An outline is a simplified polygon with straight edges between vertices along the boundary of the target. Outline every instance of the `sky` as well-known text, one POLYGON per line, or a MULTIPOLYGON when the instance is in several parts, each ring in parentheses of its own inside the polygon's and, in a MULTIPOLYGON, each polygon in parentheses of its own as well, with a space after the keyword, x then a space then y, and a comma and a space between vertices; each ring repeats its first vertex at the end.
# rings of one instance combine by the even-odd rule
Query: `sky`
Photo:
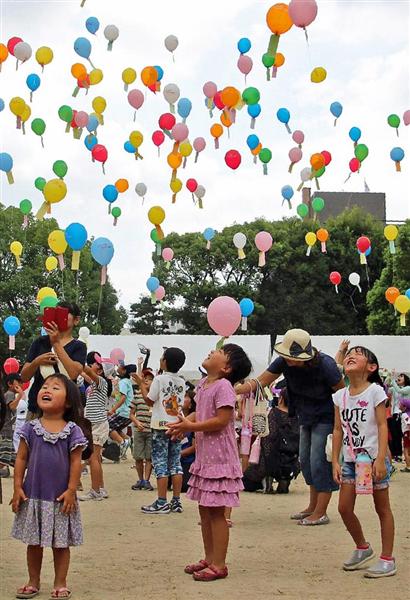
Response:
POLYGON ((146 291, 145 283, 152 270, 152 244, 147 213, 151 206, 161 205, 166 212, 163 232, 201 232, 208 226, 220 231, 226 226, 265 217, 272 220, 294 215, 301 196, 296 192, 302 168, 308 166, 311 154, 328 149, 333 159, 320 181, 322 191, 364 191, 364 179, 372 192, 386 192, 387 220, 402 220, 410 217, 409 186, 409 127, 400 126, 399 135, 387 125, 387 116, 393 112, 401 116, 410 106, 408 67, 409 59, 410 6, 408 1, 318 1, 318 16, 308 29, 309 44, 302 29, 294 27, 280 38, 278 50, 285 55, 285 65, 278 70, 277 78, 268 82, 260 57, 266 51, 270 35, 265 18, 271 2, 240 0, 231 3, 154 0, 143 5, 132 0, 87 0, 81 9, 79 1, 0 0, 0 41, 4 42, 17 35, 32 46, 34 56, 16 71, 13 56, 4 63, 0 75, 0 96, 7 106, 0 114, 0 148, 13 156, 15 185, 8 185, 4 172, 0 174, 0 202, 17 207, 22 199, 30 198, 35 212, 42 202, 42 194, 34 186, 35 177, 53 178, 52 163, 59 158, 68 164, 66 199, 51 208, 62 229, 74 221, 84 224, 90 236, 110 238, 116 251, 108 271, 121 303, 127 307, 146 291), (173 147, 167 137, 159 157, 151 139, 160 115, 169 109, 161 91, 156 96, 149 91, 135 121, 121 78, 122 70, 130 66, 138 72, 137 80, 129 87, 145 91, 139 74, 146 65, 160 65, 164 71, 163 85, 176 82, 183 96, 192 100, 193 108, 187 122, 190 140, 203 135, 208 145, 195 165, 191 154, 186 167, 177 171, 184 184, 175 204, 171 204, 170 170, 165 158, 173 147), (242 91, 245 87, 244 77, 239 71, 237 42, 242 36, 251 39, 253 68, 245 83, 260 90, 262 111, 252 132, 246 108, 238 112, 236 122, 220 140, 220 150, 216 150, 209 130, 212 124, 220 120, 216 110, 212 120, 204 104, 203 84, 211 79, 221 89, 230 84, 242 91), (100 163, 93 163, 82 139, 74 140, 57 114, 62 103, 90 113, 92 99, 98 95, 106 98, 105 125, 97 130, 98 141, 107 147, 109 155, 103 175, 100 163), (40 117, 45 120, 44 150, 28 124, 25 137, 17 128, 8 106, 11 97, 22 96, 29 103, 29 92, 25 82, 28 74, 38 72, 42 81, 31 102, 32 118, 40 117), (104 72, 103 82, 72 98, 75 82, 69 70, 74 62, 88 63, 74 52, 74 40, 81 35, 92 42, 91 61, 104 72), (303 158, 288 174, 288 152, 295 144, 275 114, 283 106, 291 112, 290 128, 304 131, 303 158), (354 155, 348 132, 353 125, 359 127, 370 152, 360 171, 344 183, 349 173, 348 162, 354 155), (125 177, 131 186, 116 202, 123 212, 115 228, 102 192, 104 186, 125 177), (263 145, 273 152, 266 177, 260 162, 255 165, 245 140, 250 133, 257 133, 263 145), (122 146, 133 129, 143 132, 142 161, 125 152, 122 146), (207 189, 202 210, 195 206, 184 182, 191 176, 207 189), (35 50, 43 45, 53 48, 54 60, 42 72, 34 57, 35 50), (121 33, 109 53, 103 31, 107 24, 116 24, 121 33), (401 146, 407 154, 402 163, 402 173, 397 173, 389 155, 393 146, 401 146), (239 150, 243 160, 235 172, 225 165, 224 155, 230 149, 239 150), (296 191, 292 210, 282 204, 281 187, 291 185, 296 191), (327 69, 327 79, 321 84, 310 83, 310 71, 319 65, 327 69), (180 42, 173 59, 163 44, 166 35, 175 34, 180 42), (95 37, 86 31, 85 22, 90 15, 98 18, 101 25, 95 37), (344 106, 336 127, 328 107, 336 100, 344 106), (133 188, 141 181, 149 188, 144 204, 133 188))

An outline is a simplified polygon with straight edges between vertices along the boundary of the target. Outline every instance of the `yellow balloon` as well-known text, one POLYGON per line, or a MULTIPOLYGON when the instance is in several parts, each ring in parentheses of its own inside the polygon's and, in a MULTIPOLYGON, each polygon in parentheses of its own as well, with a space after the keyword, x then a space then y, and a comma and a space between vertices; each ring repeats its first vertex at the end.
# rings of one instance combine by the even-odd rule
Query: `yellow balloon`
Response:
POLYGON ((35 57, 38 63, 42 66, 43 66, 50 63, 53 59, 53 52, 51 48, 47 47, 43 46, 45 47, 40 47, 36 52, 35 57))
POLYGON ((64 232, 60 230, 54 230, 49 234, 48 239, 48 245, 52 251, 59 255, 64 253, 67 248, 67 241, 66 243, 64 232))
POLYGON ((100 69, 93 69, 90 73, 89 75, 90 85, 95 85, 101 82, 103 78, 103 71, 100 69))
POLYGON ((26 105, 22 115, 21 114, 21 119, 24 123, 25 122, 30 118, 31 114, 31 109, 29 105, 26 105))
POLYGON ((57 298, 57 294, 56 293, 52 288, 48 287, 44 287, 39 290, 39 291, 37 295, 37 302, 40 304, 45 297, 52 297, 57 298))
POLYGON ((384 234, 385 238, 389 241, 393 241, 397 238, 398 234, 398 228, 394 225, 386 225, 384 229, 384 234))
POLYGON ((317 237, 315 233, 313 232, 308 232, 305 236, 305 240, 307 245, 309 246, 313 246, 316 242, 317 241, 317 237))
POLYGON ((26 107, 26 104, 23 98, 19 97, 13 97, 10 101, 9 106, 12 113, 13 114, 18 117, 21 117, 26 107))
POLYGON ((10 249, 11 253, 15 256, 21 256, 23 249, 23 248, 22 244, 18 241, 13 241, 10 245, 10 249))
POLYGON ((127 68, 123 70, 122 75, 122 81, 126 84, 128 85, 134 82, 137 76, 137 75, 136 71, 132 68, 127 68))
POLYGON ((148 218, 151 223, 155 225, 159 225, 164 221, 165 217, 165 212, 163 208, 159 206, 154 206, 149 210, 148 214, 148 218))
POLYGON ((46 259, 45 264, 47 271, 51 272, 52 271, 56 269, 58 265, 58 261, 56 257, 52 256, 51 256, 46 259))
POLYGON ((134 131, 130 133, 129 139, 130 143, 135 147, 133 148, 138 148, 142 143, 144 138, 142 133, 138 131, 134 131))
POLYGON ((173 191, 171 192, 178 193, 182 188, 182 182, 180 179, 176 178, 173 180, 171 180, 170 185, 170 189, 173 191))
POLYGON ((193 149, 189 141, 183 141, 179 146, 179 150, 180 154, 184 157, 188 157, 192 153, 193 149))
POLYGON ((47 182, 43 190, 43 192, 46 202, 50 203, 50 204, 59 202, 64 199, 67 193, 67 187, 64 181, 60 179, 52 179, 47 182))
POLYGON ((106 101, 103 97, 99 96, 95 98, 94 98, 92 102, 92 106, 95 112, 99 114, 103 113, 106 107, 106 101))
POLYGON ((327 71, 322 67, 317 67, 312 70, 311 75, 311 81, 315 83, 319 83, 324 81, 326 79, 327 75, 327 71))
POLYGON ((410 309, 410 300, 406 295, 400 294, 396 299, 394 303, 394 306, 396 310, 402 314, 406 314, 410 309))

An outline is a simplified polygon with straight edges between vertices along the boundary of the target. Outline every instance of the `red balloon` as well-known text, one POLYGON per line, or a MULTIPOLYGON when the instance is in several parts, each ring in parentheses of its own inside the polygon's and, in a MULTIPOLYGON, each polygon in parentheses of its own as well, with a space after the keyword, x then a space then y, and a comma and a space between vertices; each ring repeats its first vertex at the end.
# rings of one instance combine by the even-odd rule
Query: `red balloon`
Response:
POLYGON ((198 186, 198 182, 195 179, 191 178, 186 181, 186 186, 188 190, 192 193, 194 193, 198 186))
POLYGON ((77 84, 79 88, 85 88, 90 87, 90 79, 89 75, 87 75, 85 80, 81 81, 77 79, 77 84))
POLYGON ((100 144, 96 144, 92 149, 92 157, 99 162, 104 163, 105 163, 108 157, 108 152, 105 146, 100 144))
POLYGON ((154 144, 158 147, 164 142, 165 136, 163 132, 159 130, 157 130, 153 132, 152 136, 152 140, 154 144))
POLYGON ((359 169, 361 165, 360 161, 356 158, 354 158, 350 160, 349 165, 351 172, 357 172, 359 169))
POLYGON ((20 368, 20 365, 18 360, 12 357, 10 357, 4 362, 3 367, 6 374, 8 375, 12 373, 18 373, 20 368))
POLYGON ((236 150, 229 150, 225 155, 225 161, 228 166, 232 169, 237 169, 241 163, 241 157, 240 153, 236 150))
POLYGON ((17 44, 23 41, 22 38, 18 37, 14 37, 10 38, 7 44, 8 51, 14 56, 14 49, 17 44))
POLYGON ((73 109, 73 118, 71 122, 71 127, 74 128, 78 128, 78 126, 75 121, 75 118, 78 111, 77 111, 73 109))
POLYGON ((335 271, 333 272, 331 272, 329 276, 329 279, 333 285, 339 285, 342 279, 341 275, 339 272, 335 271))
POLYGON ((213 101, 216 107, 221 110, 224 108, 225 108, 225 104, 222 102, 221 95, 222 92, 221 91, 217 91, 213 99, 213 101))
POLYGON ((324 158, 325 162, 325 166, 326 166, 331 162, 332 158, 331 154, 327 151, 325 150, 321 152, 321 153, 324 158))
POLYGON ((158 123, 160 128, 164 130, 164 129, 170 131, 174 126, 176 122, 175 116, 170 113, 164 113, 164 114, 160 116, 158 123))
POLYGON ((359 252, 364 253, 370 248, 371 244, 371 242, 369 238, 365 236, 362 236, 357 239, 356 245, 359 251, 359 252))

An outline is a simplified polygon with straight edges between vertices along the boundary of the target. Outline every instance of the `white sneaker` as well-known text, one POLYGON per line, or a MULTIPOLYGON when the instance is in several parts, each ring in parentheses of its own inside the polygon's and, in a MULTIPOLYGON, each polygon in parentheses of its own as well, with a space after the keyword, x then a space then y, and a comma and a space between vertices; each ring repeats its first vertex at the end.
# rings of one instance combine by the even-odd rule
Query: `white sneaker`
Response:
POLYGON ((102 497, 101 492, 96 492, 96 491, 92 489, 86 494, 81 496, 77 496, 80 501, 88 501, 90 500, 99 501, 103 500, 103 495, 102 497))
POLYGON ((128 439, 121 443, 120 446, 120 457, 122 460, 126 460, 126 454, 128 449, 130 445, 130 440, 128 439))
POLYGON ((104 499, 107 499, 109 496, 107 490, 104 488, 100 488, 99 492, 100 496, 104 499))
POLYGON ((391 576, 395 575, 397 571, 396 567, 395 560, 385 560, 380 557, 377 562, 366 570, 363 577, 370 578, 378 578, 391 576))

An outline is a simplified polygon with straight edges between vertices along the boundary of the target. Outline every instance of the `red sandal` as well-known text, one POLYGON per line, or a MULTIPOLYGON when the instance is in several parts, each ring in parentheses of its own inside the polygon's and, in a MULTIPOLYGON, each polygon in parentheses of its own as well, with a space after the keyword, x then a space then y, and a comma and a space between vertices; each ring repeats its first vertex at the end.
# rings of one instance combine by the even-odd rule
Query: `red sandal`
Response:
POLYGON ((219 569, 213 565, 209 565, 206 569, 193 573, 193 578, 197 581, 213 581, 219 579, 225 579, 228 575, 228 569, 226 565, 223 569, 219 569))
POLYGON ((184 572, 188 574, 192 574, 196 572, 198 572, 208 567, 209 567, 209 563, 205 560, 203 559, 196 563, 190 564, 185 567, 184 572))

